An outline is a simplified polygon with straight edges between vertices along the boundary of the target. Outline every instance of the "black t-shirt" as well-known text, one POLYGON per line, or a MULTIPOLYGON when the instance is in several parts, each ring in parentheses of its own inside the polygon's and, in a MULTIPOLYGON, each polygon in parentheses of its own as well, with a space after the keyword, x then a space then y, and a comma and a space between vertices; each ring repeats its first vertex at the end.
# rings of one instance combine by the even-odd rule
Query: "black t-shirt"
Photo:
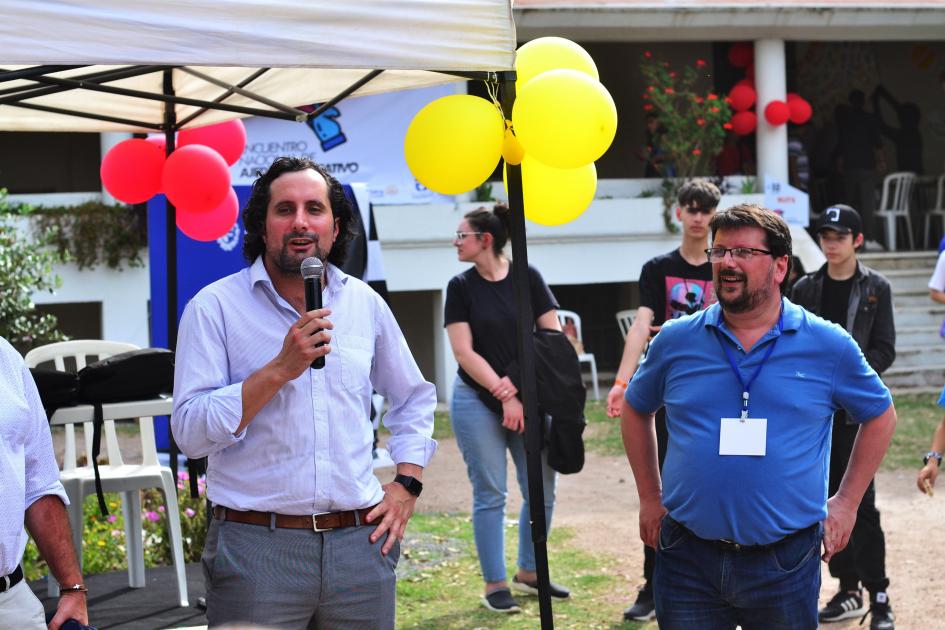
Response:
MULTIPOLYGON (((448 284, 444 314, 444 325, 460 322, 468 322, 472 332, 473 350, 485 359, 500 377, 506 375, 506 368, 517 359, 515 286, 512 277, 511 268, 505 279, 494 282, 483 279, 474 266, 452 278, 448 284)), ((536 318, 559 306, 537 269, 529 265, 532 311, 536 318)), ((460 366, 458 373, 465 383, 477 389, 481 388, 460 366)))
POLYGON ((846 329, 850 295, 852 287, 854 276, 840 281, 832 279, 826 272, 824 276, 821 297, 821 316, 825 319, 835 323, 846 329))
POLYGON ((641 271, 639 282, 640 294, 640 304, 654 310, 653 326, 660 326, 667 320, 677 318, 697 312, 717 301, 712 282, 712 269, 709 261, 697 266, 686 261, 677 249, 669 253, 653 258, 646 263, 641 271))

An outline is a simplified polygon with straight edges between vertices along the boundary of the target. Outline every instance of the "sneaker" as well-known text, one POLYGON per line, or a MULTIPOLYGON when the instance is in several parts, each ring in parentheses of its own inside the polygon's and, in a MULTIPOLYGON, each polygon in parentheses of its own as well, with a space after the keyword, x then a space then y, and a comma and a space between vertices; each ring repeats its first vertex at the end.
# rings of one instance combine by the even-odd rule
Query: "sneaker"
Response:
POLYGON ((866 619, 867 614, 871 616, 870 630, 895 630, 894 617, 886 592, 877 592, 872 596, 869 610, 863 616, 861 622, 866 619))
POLYGON ((822 622, 834 622, 859 616, 865 612, 861 591, 854 593, 848 591, 840 590, 819 612, 818 619, 822 622))
POLYGON ((517 601, 513 598, 509 589, 498 589, 489 593, 482 597, 481 602, 484 607, 494 612, 510 614, 511 613, 519 613, 521 609, 517 601))
POLYGON ((655 617, 655 606, 652 589, 649 582, 640 587, 638 595, 635 603, 624 611, 623 616, 624 620, 633 621, 647 620, 655 617))
MULTIPOLYGON (((517 575, 512 578, 512 589, 520 593, 537 596, 539 594, 537 581, 529 581, 519 580, 517 575)), ((570 591, 566 587, 550 582, 550 597, 554 599, 562 600, 570 598, 570 591)))

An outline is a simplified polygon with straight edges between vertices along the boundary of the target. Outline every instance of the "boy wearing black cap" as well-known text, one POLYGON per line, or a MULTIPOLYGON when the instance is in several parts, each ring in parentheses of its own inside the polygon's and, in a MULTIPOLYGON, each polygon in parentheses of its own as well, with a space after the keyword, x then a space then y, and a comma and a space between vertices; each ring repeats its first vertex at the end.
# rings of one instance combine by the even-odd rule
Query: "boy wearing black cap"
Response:
MULTIPOLYGON (((895 332, 890 284, 883 276, 857 261, 856 250, 864 243, 860 215, 850 206, 838 204, 824 210, 817 232, 821 248, 828 262, 818 270, 801 278, 793 288, 792 301, 814 313, 843 327, 857 342, 870 366, 881 375, 895 360, 895 332)), ((893 616, 886 591, 889 583, 885 571, 885 540, 878 511, 875 506, 875 488, 872 482, 861 501, 849 546, 829 561, 830 574, 840 580, 840 590, 819 613, 820 622, 838 621, 863 614, 865 608, 859 582, 868 589, 870 597, 871 630, 894 630, 893 616)), ((848 422, 843 409, 834 415, 829 480, 829 495, 836 492, 845 471, 859 426, 848 422)))

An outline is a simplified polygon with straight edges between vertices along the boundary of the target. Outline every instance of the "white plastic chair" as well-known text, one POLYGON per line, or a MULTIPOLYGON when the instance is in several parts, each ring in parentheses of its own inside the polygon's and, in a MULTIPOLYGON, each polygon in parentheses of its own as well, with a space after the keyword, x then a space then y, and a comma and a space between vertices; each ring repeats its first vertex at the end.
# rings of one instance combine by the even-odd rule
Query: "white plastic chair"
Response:
POLYGON ((883 181, 882 194, 879 208, 875 216, 885 219, 887 247, 888 251, 896 251, 897 244, 896 240, 897 220, 905 220, 910 248, 914 250, 914 242, 910 215, 911 199, 916 177, 915 173, 909 172, 896 172, 886 176, 883 181))
MULTIPOLYGON (((579 315, 572 311, 558 309, 557 316, 563 329, 569 319, 573 322, 576 332, 577 340, 583 344, 581 319, 579 315)), ((599 400, 599 389, 595 356, 591 353, 584 352, 578 354, 579 363, 589 363, 591 372, 592 384, 595 400, 599 400)))
POLYGON ((926 209, 925 213, 924 240, 924 245, 932 249, 936 249, 936 244, 929 242, 931 223, 933 217, 937 218, 941 223, 943 236, 945 236, 945 174, 937 176, 936 199, 935 204, 933 208, 926 209))
POLYGON ((635 315, 635 310, 631 309, 619 310, 615 315, 623 339, 626 339, 633 322, 635 315))
MULTIPOLYGON (((108 463, 99 467, 103 492, 121 492, 130 587, 138 588, 146 586, 144 563, 142 517, 140 490, 148 488, 160 488, 165 498, 165 513, 168 519, 171 550, 176 571, 180 607, 188 607, 188 598, 176 482, 170 468, 159 465, 152 416, 137 419, 140 432, 142 459, 141 464, 125 464, 121 454, 114 421, 107 420, 102 424, 108 463)), ((77 466, 74 424, 65 424, 65 449, 60 477, 70 502, 68 509, 75 550, 81 567, 84 516, 82 508, 85 497, 95 493, 94 471, 91 465, 93 422, 84 422, 83 428, 87 466, 77 466)), ((99 340, 75 340, 50 344, 36 348, 26 354, 25 361, 30 368, 51 361, 57 370, 66 370, 65 358, 74 358, 76 371, 85 368, 89 355, 98 359, 137 349, 133 344, 99 340)), ((59 586, 50 574, 48 588, 50 596, 58 596, 59 586)))

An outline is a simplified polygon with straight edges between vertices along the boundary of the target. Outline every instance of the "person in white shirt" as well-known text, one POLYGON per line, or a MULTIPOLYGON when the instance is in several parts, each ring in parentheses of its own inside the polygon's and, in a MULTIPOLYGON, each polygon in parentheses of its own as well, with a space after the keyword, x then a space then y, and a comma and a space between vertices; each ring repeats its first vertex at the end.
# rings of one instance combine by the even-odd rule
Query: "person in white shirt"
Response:
POLYGON ((187 304, 180 324, 177 350, 172 427, 181 450, 191 458, 208 457, 208 495, 215 508, 202 560, 208 586, 207 615, 210 626, 240 621, 289 628, 394 628, 395 574, 399 545, 421 489, 420 477, 437 447, 432 437, 435 388, 424 380, 387 305, 369 286, 337 269, 351 236, 352 210, 339 183, 325 169, 306 158, 279 158, 256 181, 243 216, 246 233, 243 252, 251 266, 204 288, 187 304), (397 476, 383 487, 372 472, 372 431, 368 418, 372 387, 391 403, 383 421, 392 434, 388 446, 397 467, 397 476), (324 261, 323 308, 306 312, 300 263, 312 255, 324 261), (323 370, 309 367, 317 357, 326 357, 323 370))
POLYGON ((49 630, 57 630, 66 620, 73 619, 87 625, 86 591, 72 544, 72 536, 65 505, 68 500, 60 480, 49 428, 34 381, 21 356, 5 339, 0 338, 0 507, 0 630, 39 630, 47 627, 43 606, 23 579, 23 570, 20 564, 27 541, 27 529, 56 578, 62 586, 56 613, 48 626, 49 630))

